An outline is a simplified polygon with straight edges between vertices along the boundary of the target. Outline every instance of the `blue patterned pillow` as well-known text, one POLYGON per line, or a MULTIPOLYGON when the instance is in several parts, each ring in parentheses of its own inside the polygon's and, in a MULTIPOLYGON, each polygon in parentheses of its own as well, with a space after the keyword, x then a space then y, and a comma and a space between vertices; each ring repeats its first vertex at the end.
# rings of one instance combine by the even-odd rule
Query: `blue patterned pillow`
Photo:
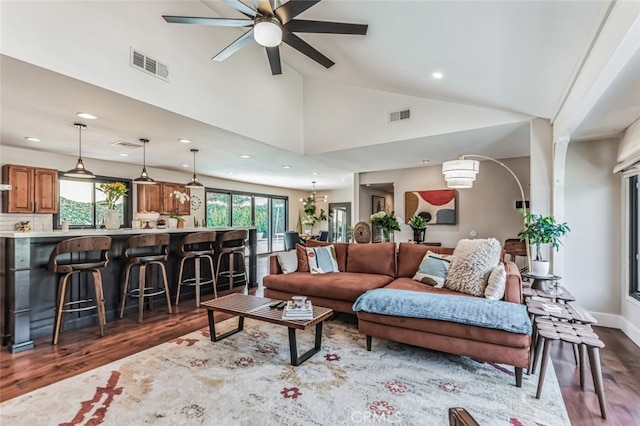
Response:
POLYGON ((307 256, 309 265, 310 274, 322 274, 332 272, 338 272, 338 267, 335 249, 333 245, 327 245, 329 246, 313 247, 306 247, 307 256))
POLYGON ((450 266, 454 258, 452 255, 448 255, 438 254, 428 251, 425 255, 413 279, 422 283, 434 286, 436 288, 442 288, 450 266))

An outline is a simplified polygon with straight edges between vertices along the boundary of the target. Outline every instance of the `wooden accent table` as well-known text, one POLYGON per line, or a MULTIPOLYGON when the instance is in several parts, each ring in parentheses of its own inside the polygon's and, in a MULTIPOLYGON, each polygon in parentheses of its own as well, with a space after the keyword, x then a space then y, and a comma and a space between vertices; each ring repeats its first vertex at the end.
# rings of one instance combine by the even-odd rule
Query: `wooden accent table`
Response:
POLYGON ((288 327, 288 333, 290 350, 291 364, 297 367, 321 349, 322 322, 332 316, 333 310, 328 308, 313 306, 313 319, 305 320, 290 320, 282 319, 283 310, 268 307, 279 300, 235 293, 219 298, 204 302, 200 305, 207 309, 211 340, 215 342, 242 331, 244 326, 244 318, 254 319, 288 327), (215 330, 214 311, 218 311, 239 316, 238 328, 217 336, 215 330), (296 334, 296 329, 305 330, 315 325, 315 344, 313 348, 302 354, 298 354, 296 334))

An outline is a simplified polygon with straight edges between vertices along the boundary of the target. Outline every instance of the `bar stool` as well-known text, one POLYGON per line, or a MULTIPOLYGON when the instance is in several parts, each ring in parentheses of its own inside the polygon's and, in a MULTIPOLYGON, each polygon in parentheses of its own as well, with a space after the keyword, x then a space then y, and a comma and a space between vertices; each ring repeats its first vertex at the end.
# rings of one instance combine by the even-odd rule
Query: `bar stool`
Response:
POLYGON ((196 287, 196 307, 200 307, 200 285, 213 284, 214 298, 217 298, 216 277, 214 273, 214 263, 213 258, 215 250, 216 235, 216 231, 204 231, 195 233, 189 234, 182 239, 178 250, 178 254, 181 258, 178 280, 178 284, 175 305, 179 304, 180 290, 182 285, 190 285, 196 287), (194 271, 195 277, 183 279, 184 265, 188 259, 194 259, 194 271), (209 264, 211 276, 211 280, 201 281, 201 260, 206 260, 209 264))
POLYGON ((91 236, 74 238, 62 241, 55 246, 50 256, 47 269, 60 275, 58 283, 56 309, 52 343, 57 344, 62 325, 63 313, 68 312, 76 312, 97 309, 100 336, 104 336, 106 321, 106 315, 105 306, 100 268, 106 267, 109 262, 108 255, 111 245, 111 236, 91 236), (71 275, 87 272, 93 276, 94 288, 94 299, 71 300, 67 301, 67 285, 71 275), (58 258, 64 255, 64 259, 58 258))
POLYGON ((143 316, 144 299, 149 297, 149 308, 152 309, 153 297, 160 294, 166 294, 168 309, 169 313, 172 313, 167 277, 164 263, 168 257, 168 249, 170 242, 170 235, 166 233, 160 233, 156 234, 146 234, 134 236, 128 239, 123 250, 123 260, 125 264, 125 277, 121 303, 120 318, 123 318, 127 296, 138 298, 139 314, 138 322, 142 324, 143 316), (147 284, 147 275, 146 277, 147 266, 157 265, 160 270, 163 283, 163 288, 156 289, 152 283, 147 284), (130 284, 129 280, 131 271, 136 265, 139 269, 138 288, 129 289, 130 284))
POLYGON ((216 264, 216 282, 219 282, 219 276, 226 277, 229 279, 229 290, 233 289, 234 278, 239 277, 244 277, 245 283, 248 283, 246 272, 245 259, 245 251, 246 241, 248 237, 248 230, 234 230, 217 235, 216 240, 217 266, 216 264), (221 262, 224 256, 228 256, 228 270, 221 270, 221 262), (235 270, 235 258, 241 258, 241 269, 235 270))

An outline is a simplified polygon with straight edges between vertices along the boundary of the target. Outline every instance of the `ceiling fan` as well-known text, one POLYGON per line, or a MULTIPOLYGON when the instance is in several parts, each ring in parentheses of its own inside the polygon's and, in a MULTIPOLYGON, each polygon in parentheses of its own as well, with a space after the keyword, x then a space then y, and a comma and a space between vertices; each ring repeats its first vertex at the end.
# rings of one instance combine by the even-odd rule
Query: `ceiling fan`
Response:
POLYGON ((238 0, 222 0, 240 12, 247 17, 242 19, 175 16, 162 16, 167 23, 176 23, 234 27, 252 27, 245 33, 212 58, 217 61, 223 61, 249 43, 254 39, 259 44, 265 46, 272 74, 277 75, 282 73, 280 58, 279 45, 283 42, 297 50, 327 68, 333 66, 334 62, 293 33, 314 33, 366 35, 368 25, 293 19, 297 16, 319 2, 321 0, 291 0, 274 8, 275 0, 254 0, 255 10, 238 0))

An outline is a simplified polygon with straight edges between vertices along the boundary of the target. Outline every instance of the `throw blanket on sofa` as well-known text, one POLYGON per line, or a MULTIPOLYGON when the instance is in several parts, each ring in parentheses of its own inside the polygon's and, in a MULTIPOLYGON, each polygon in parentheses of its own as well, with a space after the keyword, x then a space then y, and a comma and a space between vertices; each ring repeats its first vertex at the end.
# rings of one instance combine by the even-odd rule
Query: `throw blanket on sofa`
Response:
POLYGON ((386 289, 374 289, 364 293, 354 303, 353 310, 386 315, 439 320, 501 330, 521 334, 531 334, 532 330, 531 323, 525 306, 515 303, 471 297, 433 294, 406 290, 386 289))

